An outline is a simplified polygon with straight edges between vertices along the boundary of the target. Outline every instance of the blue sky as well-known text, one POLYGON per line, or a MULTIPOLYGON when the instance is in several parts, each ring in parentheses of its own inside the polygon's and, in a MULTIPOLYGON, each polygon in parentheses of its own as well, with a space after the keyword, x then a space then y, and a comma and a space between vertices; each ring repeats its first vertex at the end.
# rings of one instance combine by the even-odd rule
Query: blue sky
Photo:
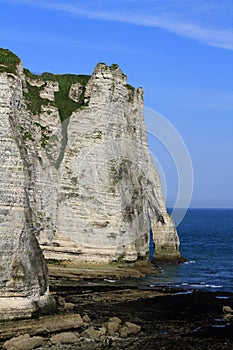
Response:
MULTIPOLYGON (((24 65, 33 72, 75 73, 91 74, 97 62, 118 63, 127 76, 129 83, 137 87, 142 86, 144 90, 145 105, 159 112, 171 122, 183 138, 191 156, 194 172, 194 187, 191 207, 233 207, 233 22, 233 2, 229 0, 102 0, 79 1, 65 0, 44 1, 20 0, 14 1, 0 0, 1 9, 0 16, 0 46, 14 51, 23 61, 24 65)), ((177 193, 177 176, 174 165, 166 151, 157 141, 149 137, 150 147, 162 166, 166 176, 168 206, 173 206, 177 193)))

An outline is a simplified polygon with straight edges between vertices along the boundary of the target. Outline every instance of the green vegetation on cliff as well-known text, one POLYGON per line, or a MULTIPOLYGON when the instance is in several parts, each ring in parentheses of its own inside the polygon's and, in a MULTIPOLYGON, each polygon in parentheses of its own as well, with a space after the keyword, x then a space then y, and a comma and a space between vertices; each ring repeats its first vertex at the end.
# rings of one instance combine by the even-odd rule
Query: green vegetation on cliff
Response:
POLYGON ((58 108, 61 120, 62 121, 70 117, 73 112, 81 107, 85 105, 84 100, 85 91, 85 87, 87 83, 91 76, 81 75, 75 75, 67 74, 59 75, 55 75, 48 73, 43 73, 42 78, 46 80, 58 81, 59 85, 59 91, 55 93, 55 103, 58 108), (83 85, 82 92, 78 102, 73 101, 69 97, 69 92, 72 84, 76 83, 78 82, 83 85))
POLYGON ((20 63, 20 60, 17 55, 16 55, 9 50, 0 48, 0 72, 6 72, 15 74, 17 65, 20 63))
MULTIPOLYGON (((27 89, 24 90, 24 95, 27 107, 34 115, 40 114, 42 105, 47 106, 56 106, 59 112, 60 118, 62 122, 71 116, 74 111, 84 106, 85 106, 84 95, 85 97, 85 87, 91 76, 89 75, 60 74, 54 74, 46 72, 39 75, 31 73, 28 69, 24 69, 27 82, 27 89), (40 96, 40 92, 45 88, 48 81, 58 82, 60 90, 54 93, 55 101, 51 101, 40 96), (76 83, 80 83, 82 86, 82 91, 79 98, 79 101, 76 102, 69 97, 69 93, 71 86, 76 83), (34 80, 39 82, 36 87, 35 84, 30 84, 30 80, 34 80)), ((21 61, 14 53, 7 49, 0 48, 0 73, 4 72, 16 74, 17 66, 21 61)), ((116 64, 112 64, 110 68, 112 70, 117 70, 121 68, 116 64)), ((132 94, 135 89, 131 85, 127 84, 125 85, 132 94)), ((104 65, 107 69, 107 65, 103 63, 99 63, 99 65, 104 65)))
POLYGON ((27 84, 27 92, 24 91, 24 96, 26 101, 27 107, 34 115, 39 114, 41 111, 41 106, 43 105, 47 105, 49 102, 49 100, 41 98, 40 95, 40 88, 36 87, 38 86, 33 86, 28 83, 27 84))
POLYGON ((28 91, 24 93, 25 99, 26 99, 27 107, 31 110, 33 114, 39 114, 41 111, 41 105, 55 105, 58 109, 61 120, 62 121, 70 117, 73 112, 78 109, 85 105, 84 99, 85 91, 85 87, 87 83, 91 76, 85 75, 60 74, 43 73, 39 75, 32 74, 27 68, 24 71, 27 78, 27 87, 28 91), (55 98, 54 102, 48 100, 40 97, 40 92, 46 85, 47 81, 58 82, 59 84, 59 91, 54 93, 55 98), (82 86, 82 91, 78 103, 69 98, 69 93, 71 86, 75 83, 80 83, 82 86), (32 86, 29 79, 43 82, 41 86, 32 86))

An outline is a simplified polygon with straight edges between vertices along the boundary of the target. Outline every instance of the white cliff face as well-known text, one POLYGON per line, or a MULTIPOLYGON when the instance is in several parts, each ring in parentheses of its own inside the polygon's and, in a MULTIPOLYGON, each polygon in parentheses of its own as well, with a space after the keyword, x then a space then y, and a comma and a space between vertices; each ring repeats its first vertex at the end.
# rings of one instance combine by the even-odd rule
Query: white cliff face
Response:
MULTIPOLYGON (((1 219, 5 220, 0 232, 0 248, 3 252, 7 244, 8 254, 1 256, 1 262, 5 267, 0 273, 0 284, 11 280, 6 269, 6 265, 21 266, 17 259, 14 264, 13 252, 26 247, 27 233, 33 231, 39 240, 43 253, 47 258, 60 259, 73 259, 97 262, 122 260, 133 261, 141 257, 148 258, 149 246, 149 220, 152 228, 155 245, 155 259, 179 260, 179 240, 173 222, 167 213, 163 198, 159 177, 150 158, 143 115, 143 89, 137 90, 126 84, 126 77, 116 65, 109 67, 104 64, 98 64, 89 80, 77 77, 77 82, 74 77, 68 89, 59 77, 27 76, 22 73, 15 74, 11 83, 6 73, 1 74, 1 98, 0 107, 2 123, 0 129, 1 136, 0 151, 2 172, 0 176, 1 202, 1 219), (66 95, 62 100, 59 95, 64 90, 66 95), (11 121, 10 115, 18 116, 11 121), (38 102, 41 106, 35 111, 38 102), (12 110, 18 112, 12 115, 12 110), (38 99, 34 100, 37 92, 38 99), (69 110, 70 114, 63 115, 69 110)), ((37 271, 30 266, 36 279, 24 288, 30 296, 30 290, 45 291, 47 285, 44 264, 37 246, 39 259, 37 271)), ((5 293, 10 293, 4 284, 5 293)), ((22 281, 27 278, 22 274, 22 281)), ((32 245, 35 249, 36 239, 32 245)))
POLYGON ((23 156, 24 152, 20 138, 18 134, 19 126, 18 116, 22 97, 22 69, 19 64, 16 75, 4 72, 0 74, 0 116, 1 120, 0 133, 0 218, 1 222, 0 229, 0 320, 24 317, 31 317, 32 313, 37 311, 38 307, 44 306, 50 302, 47 279, 47 270, 41 250, 35 237, 33 226, 31 211, 28 201, 28 196, 31 190, 28 180, 27 171, 28 173, 27 165, 24 161, 23 156))
POLYGON ((69 256, 69 249, 73 254, 73 258, 94 261, 108 260, 115 261, 121 259, 129 261, 133 261, 140 257, 147 257, 149 248, 149 237, 148 216, 152 225, 156 250, 155 259, 177 259, 179 255, 179 241, 174 225, 165 208, 159 177, 152 163, 149 153, 146 136, 146 131, 142 113, 143 105, 143 93, 141 89, 135 90, 126 86, 126 78, 119 68, 98 64, 86 87, 86 98, 89 106, 73 113, 69 120, 67 131, 67 143, 62 162, 59 169, 59 179, 58 212, 54 240, 56 247, 46 247, 48 257, 55 257, 51 249, 65 257, 69 256), (157 221, 161 214, 164 219, 164 223, 157 221), (64 245, 64 237, 67 241, 64 245))

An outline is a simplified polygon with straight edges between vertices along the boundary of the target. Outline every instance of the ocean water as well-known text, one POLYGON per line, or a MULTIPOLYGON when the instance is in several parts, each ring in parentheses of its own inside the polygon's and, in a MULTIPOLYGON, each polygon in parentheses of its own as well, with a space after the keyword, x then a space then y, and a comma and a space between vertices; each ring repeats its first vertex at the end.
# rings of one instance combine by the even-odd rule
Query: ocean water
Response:
POLYGON ((162 272, 159 276, 148 276, 148 281, 151 284, 167 285, 175 287, 181 287, 187 289, 203 289, 213 291, 226 291, 233 292, 233 209, 189 209, 186 214, 183 220, 177 229, 179 234, 181 245, 180 247, 181 253, 188 261, 186 263, 178 265, 160 265, 162 272))
POLYGON ((187 263, 175 265, 160 264, 161 274, 157 275, 148 275, 144 278, 132 281, 127 283, 137 284, 139 287, 152 286, 160 286, 179 287, 188 290, 197 289, 201 290, 216 291, 233 292, 233 209, 189 209, 186 214, 183 220, 177 229, 179 234, 181 244, 180 249, 182 255, 187 259, 187 263))

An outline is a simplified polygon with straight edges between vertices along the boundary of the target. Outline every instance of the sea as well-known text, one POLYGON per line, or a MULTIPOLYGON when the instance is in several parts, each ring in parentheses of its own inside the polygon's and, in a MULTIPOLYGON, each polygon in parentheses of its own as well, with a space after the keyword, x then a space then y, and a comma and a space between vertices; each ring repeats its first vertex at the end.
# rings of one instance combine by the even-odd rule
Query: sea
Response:
POLYGON ((198 290, 229 292, 233 292, 233 209, 188 209, 187 213, 177 228, 180 240, 180 254, 188 260, 184 263, 175 265, 167 264, 160 264, 161 273, 158 275, 148 275, 144 278, 129 283, 136 284, 140 287, 154 287, 163 286, 175 288, 180 288, 187 291, 198 290))

